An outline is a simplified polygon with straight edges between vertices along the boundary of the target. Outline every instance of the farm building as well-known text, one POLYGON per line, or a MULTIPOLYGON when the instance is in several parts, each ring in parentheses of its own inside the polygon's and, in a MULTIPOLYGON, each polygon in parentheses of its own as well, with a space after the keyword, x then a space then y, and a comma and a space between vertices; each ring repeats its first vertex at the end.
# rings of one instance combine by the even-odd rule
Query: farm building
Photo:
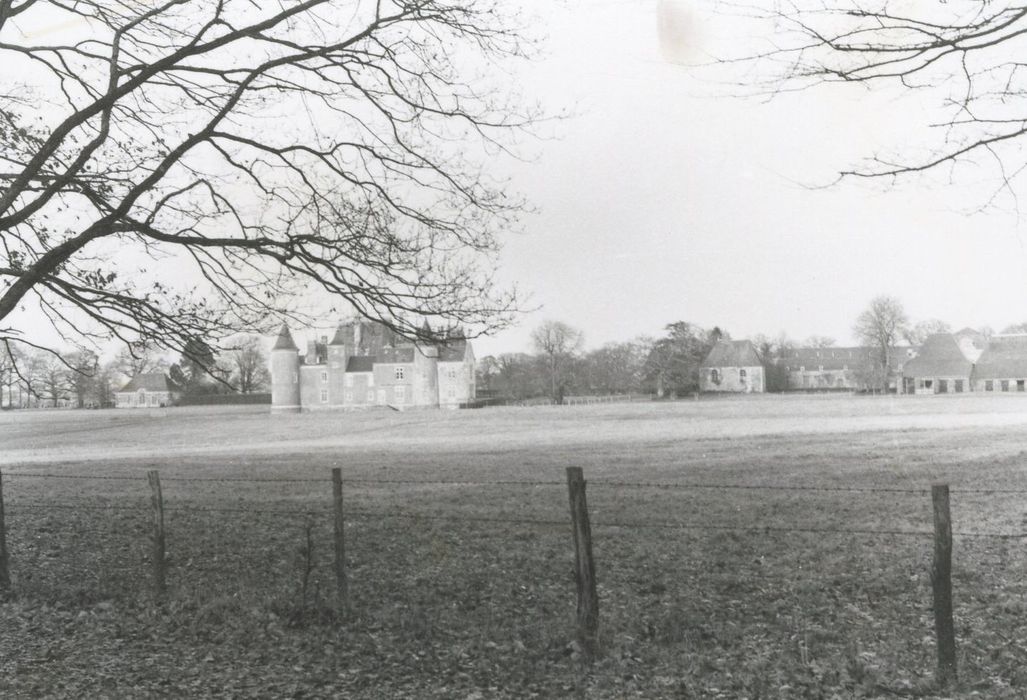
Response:
POLYGON ((471 343, 460 333, 437 345, 416 344, 400 336, 384 325, 367 321, 353 321, 339 325, 330 342, 327 336, 308 341, 305 355, 301 356, 287 326, 283 325, 271 352, 272 412, 281 412, 350 409, 389 406, 394 408, 435 407, 455 408, 475 398, 475 359, 471 343))
POLYGON ((752 343, 747 340, 732 341, 728 340, 720 340, 710 351, 700 366, 700 388, 702 392, 762 393, 766 391, 765 368, 752 343))
POLYGON ((177 401, 181 394, 180 390, 168 376, 161 372, 155 372, 136 375, 119 390, 115 394, 116 408, 147 408, 167 406, 173 405, 177 401))
POLYGON ((923 394, 961 393, 973 390, 972 380, 974 364, 964 351, 965 347, 974 354, 975 346, 972 341, 968 342, 950 333, 938 333, 930 336, 925 340, 916 357, 907 362, 902 371, 902 393, 923 394))
POLYGON ((869 350, 864 347, 830 347, 826 348, 795 348, 787 350, 781 359, 787 374, 787 390, 853 390, 861 387, 860 368, 868 363, 870 357, 869 350))
POLYGON ((985 392, 1024 392, 1027 381, 1027 334, 997 335, 992 337, 978 359, 974 373, 974 390, 985 392))

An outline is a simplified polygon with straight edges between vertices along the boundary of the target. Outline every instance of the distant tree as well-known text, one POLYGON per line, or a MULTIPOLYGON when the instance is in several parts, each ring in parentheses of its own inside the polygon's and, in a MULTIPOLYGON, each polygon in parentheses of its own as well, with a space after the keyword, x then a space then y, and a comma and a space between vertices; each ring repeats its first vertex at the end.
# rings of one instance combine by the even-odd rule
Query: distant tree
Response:
POLYGON ((8 348, 5 344, 0 343, 0 408, 9 408, 13 407, 13 393, 12 389, 14 384, 15 375, 13 359, 10 354, 8 348))
POLYGON ((170 376, 173 382, 179 386, 185 394, 190 395, 215 393, 227 383, 226 375, 231 375, 230 363, 219 366, 217 357, 212 346, 197 338, 189 338, 184 345, 180 359, 170 369, 170 376))
POLYGON ((836 345, 836 340, 832 337, 816 335, 810 336, 802 342, 802 347, 818 349, 832 347, 836 345))
POLYGON ((890 361, 891 351, 908 330, 908 318, 900 301, 892 296, 882 295, 873 299, 866 310, 859 315, 853 328, 854 334, 861 343, 873 350, 872 361, 877 366, 869 368, 868 375, 882 391, 887 391, 891 372, 890 361))
POLYGON ((36 356, 35 365, 37 374, 36 387, 37 395, 46 403, 55 408, 68 398, 71 389, 70 376, 71 372, 65 359, 52 352, 41 352, 36 356))
POLYGON ((115 364, 118 372, 127 380, 138 375, 160 371, 165 371, 169 368, 167 361, 163 356, 160 349, 153 342, 135 342, 125 346, 118 355, 115 364))
MULTIPOLYGON (((788 374, 783 361, 788 351, 795 347, 795 343, 782 332, 775 339, 759 333, 751 339, 764 368, 766 391, 773 392, 785 391, 788 387, 788 374)), ((824 341, 835 342, 831 338, 813 336, 824 341)), ((815 347, 828 347, 828 345, 819 345, 815 347)))
POLYGON ((229 343, 229 349, 225 354, 225 359, 230 369, 230 381, 239 393, 247 394, 267 390, 270 380, 267 357, 264 351, 262 339, 257 335, 239 336, 229 343))
POLYGON ((120 372, 116 361, 100 365, 92 383, 92 389, 91 398, 95 405, 101 408, 113 407, 115 403, 115 392, 120 388, 119 379, 120 372))
POLYGON ((904 338, 909 345, 918 346, 922 345, 927 338, 931 335, 939 333, 951 333, 951 326, 947 323, 938 319, 931 319, 920 321, 910 328, 907 328, 903 334, 904 338))
POLYGON ((587 388, 592 392, 604 394, 617 393, 627 393, 640 390, 644 377, 646 361, 654 341, 647 338, 641 338, 631 341, 609 343, 588 353, 583 357, 587 388))
POLYGON ((1020 323, 1014 324, 1004 327, 1002 331, 1003 334, 1016 334, 1027 333, 1027 322, 1020 323))
POLYGON ((652 384, 656 394, 661 397, 669 393, 673 395, 697 391, 699 387, 699 369, 702 362, 713 346, 721 339, 729 339, 729 335, 717 326, 707 331, 691 323, 680 321, 665 326, 666 335, 655 340, 648 355, 645 367, 645 375, 652 384))
POLYGON ((480 390, 484 392, 490 393, 494 391, 494 383, 500 372, 499 361, 494 357, 490 355, 482 358, 476 364, 476 387, 480 390))
POLYGON ((995 332, 993 328, 989 326, 985 325, 980 327, 975 330, 979 333, 987 340, 994 336, 995 332))
POLYGON ((84 408, 96 393, 95 385, 99 371, 99 359, 94 351, 83 349, 67 354, 66 360, 68 365, 67 369, 68 387, 75 400, 76 408, 84 408))
POLYGON ((561 402, 568 378, 568 371, 573 359, 582 349, 584 342, 583 334, 578 330, 565 323, 559 321, 547 320, 534 330, 531 336, 534 348, 544 362, 545 373, 551 396, 557 403, 561 402))
POLYGON ((544 378, 536 371, 539 363, 538 359, 523 353, 505 353, 496 357, 497 373, 493 381, 496 388, 504 396, 520 400, 546 394, 546 389, 544 378))

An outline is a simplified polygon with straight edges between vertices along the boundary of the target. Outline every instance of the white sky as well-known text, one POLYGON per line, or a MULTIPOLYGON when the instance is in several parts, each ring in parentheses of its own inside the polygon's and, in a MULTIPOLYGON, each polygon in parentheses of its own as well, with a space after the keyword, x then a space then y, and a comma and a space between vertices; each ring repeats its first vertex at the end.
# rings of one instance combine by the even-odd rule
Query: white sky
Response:
MULTIPOLYGON (((666 59, 660 48, 656 0, 567 0, 538 9, 548 24, 547 56, 524 73, 524 90, 554 112, 571 107, 577 114, 556 128, 561 138, 528 146, 539 157, 512 170, 513 186, 539 211, 524 218, 524 232, 506 238, 500 279, 517 284, 541 310, 524 316, 516 328, 476 342, 477 356, 530 350, 529 331, 547 317, 582 328, 589 348, 643 334, 659 335, 666 324, 680 320, 723 327, 736 337, 784 332, 798 340, 817 333, 851 344, 851 323, 872 297, 883 293, 898 296, 914 320, 938 317, 957 327, 989 325, 996 329, 1027 319, 1027 248, 1013 208, 986 215, 966 215, 990 190, 964 179, 949 187, 939 178, 908 182, 892 190, 859 182, 816 191, 802 185, 828 182, 836 172, 877 151, 915 141, 930 114, 930 102, 897 93, 839 89, 807 91, 766 101, 728 97, 726 88, 701 82, 694 71, 666 59)), ((695 0, 661 0, 676 28, 676 57, 699 62, 709 52, 752 41, 737 34, 736 23, 714 17, 695 0)))
MULTIPOLYGON (((584 330, 588 348, 642 334, 660 335, 664 325, 679 320, 723 327, 736 337, 784 331, 797 340, 817 333, 850 344, 853 319, 878 293, 898 296, 914 320, 937 317, 952 324, 1000 327, 1027 319, 1024 233, 1011 206, 996 214, 967 216, 989 193, 964 180, 951 187, 917 180, 890 190, 860 182, 815 191, 801 185, 820 184, 874 152, 915 139, 929 109, 918 98, 835 88, 780 96, 771 101, 727 97, 727 88, 709 88, 691 71, 660 56, 655 0, 615 0, 606 2, 570 1, 552 11, 548 58, 533 74, 548 105, 579 105, 579 115, 562 126, 563 139, 542 144, 542 158, 518 171, 515 183, 541 211, 526 220, 526 234, 508 239, 503 259, 504 275, 530 291, 541 310, 525 317, 519 327, 477 342, 478 355, 530 349, 529 331, 545 317, 563 320, 584 330)), ((730 25, 685 0, 665 0, 665 9, 679 9, 687 59, 699 61, 721 41, 745 41, 730 34, 730 25)))

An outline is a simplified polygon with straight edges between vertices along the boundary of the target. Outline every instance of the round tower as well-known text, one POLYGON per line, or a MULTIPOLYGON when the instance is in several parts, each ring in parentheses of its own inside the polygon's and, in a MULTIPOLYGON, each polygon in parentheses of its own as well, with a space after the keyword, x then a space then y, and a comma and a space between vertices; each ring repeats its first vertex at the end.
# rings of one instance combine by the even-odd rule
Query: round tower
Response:
POLYGON ((291 336, 287 325, 283 323, 275 343, 271 350, 272 413, 299 412, 301 408, 299 374, 299 351, 291 336))

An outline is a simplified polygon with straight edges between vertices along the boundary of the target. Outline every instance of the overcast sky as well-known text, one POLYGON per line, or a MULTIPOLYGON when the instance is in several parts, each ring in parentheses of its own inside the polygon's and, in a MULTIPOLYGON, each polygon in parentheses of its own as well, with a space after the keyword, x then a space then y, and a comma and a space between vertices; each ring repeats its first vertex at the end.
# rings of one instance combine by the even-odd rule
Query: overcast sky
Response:
MULTIPOLYGON (((679 320, 724 327, 735 337, 784 331, 797 340, 817 333, 850 344, 852 321, 874 295, 891 294, 902 300, 912 320, 939 317, 956 327, 990 325, 997 329, 1027 318, 1027 255, 1013 205, 986 215, 966 214, 986 199, 994 182, 962 180, 948 187, 940 176, 893 187, 854 182, 825 190, 810 189, 865 156, 916 140, 929 112, 929 97, 839 89, 808 91, 767 100, 730 98, 728 87, 708 85, 708 76, 670 61, 660 46, 655 0, 571 1, 551 10, 547 57, 532 73, 527 85, 553 107, 576 106, 578 115, 561 126, 562 139, 540 145, 541 157, 517 171, 514 183, 540 211, 525 220, 525 233, 508 239, 503 257, 503 276, 518 283, 542 309, 525 317, 518 327, 477 343, 478 355, 530 349, 529 331, 544 318, 563 320, 583 330, 588 348, 642 334, 659 335, 664 325, 679 320)), ((679 39, 671 58, 702 62, 707 54, 750 39, 731 35, 731 25, 688 0, 664 0, 679 39)))
POLYGON ((541 307, 508 331, 476 342, 478 356, 530 350, 530 330, 546 318, 562 320, 584 331, 588 348, 641 335, 659 335, 665 325, 680 320, 727 329, 735 338, 784 332, 799 340, 816 333, 852 344, 851 325, 873 296, 886 293, 900 298, 913 320, 939 317, 956 327, 989 325, 997 329, 1027 319, 1027 254, 1013 203, 988 214, 967 215, 991 193, 987 170, 949 186, 942 175, 889 188, 863 182, 812 190, 863 157, 917 141, 932 115, 930 96, 839 88, 794 93, 769 100, 732 98, 730 88, 683 64, 704 62, 710 54, 755 45, 751 27, 710 14, 708 0, 567 0, 537 6, 548 29, 544 59, 526 68, 523 89, 554 113, 568 107, 576 114, 556 128, 559 137, 528 146, 537 158, 512 170, 512 187, 524 193, 538 212, 525 217, 523 233, 506 237, 500 277, 528 294, 525 305, 541 307), (662 6, 663 50, 658 11, 662 6))

